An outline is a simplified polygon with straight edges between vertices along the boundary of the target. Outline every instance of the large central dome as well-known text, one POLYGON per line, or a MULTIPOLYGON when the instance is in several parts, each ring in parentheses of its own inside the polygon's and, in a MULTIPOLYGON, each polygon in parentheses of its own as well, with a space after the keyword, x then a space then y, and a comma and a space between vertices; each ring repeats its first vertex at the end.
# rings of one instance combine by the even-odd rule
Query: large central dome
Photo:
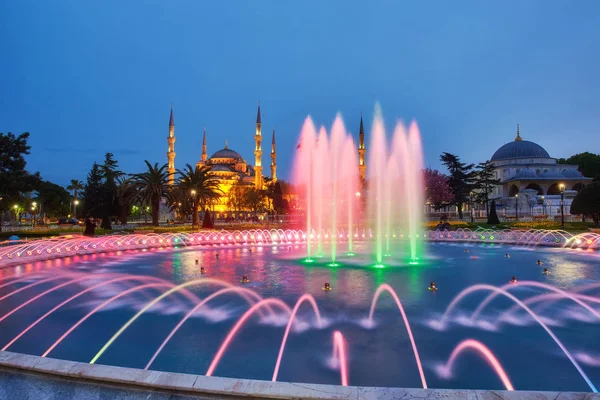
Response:
POLYGON ((514 141, 507 143, 498 149, 492 156, 491 161, 496 161, 516 159, 541 158, 551 158, 548 152, 541 146, 533 142, 522 140, 519 130, 519 126, 517 124, 517 135, 514 141))
POLYGON ((226 147, 226 148, 219 150, 213 154, 210 158, 211 159, 233 159, 237 161, 239 160, 243 160, 242 156, 240 154, 233 150, 226 147))
POLYGON ((539 158, 551 158, 548 152, 541 146, 533 142, 521 140, 523 141, 514 141, 506 144, 499 148, 492 156, 491 161, 496 161, 512 159, 539 158))

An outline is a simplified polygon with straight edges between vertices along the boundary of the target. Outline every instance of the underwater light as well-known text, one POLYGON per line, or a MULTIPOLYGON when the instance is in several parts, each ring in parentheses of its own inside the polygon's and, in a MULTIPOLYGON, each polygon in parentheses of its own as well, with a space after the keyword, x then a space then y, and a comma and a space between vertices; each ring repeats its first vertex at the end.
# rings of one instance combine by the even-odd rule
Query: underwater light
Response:
POLYGON ((384 267, 386 266, 380 263, 377 264, 376 265, 375 263, 374 268, 380 268, 378 269, 382 268, 386 268, 384 267))
POLYGON ((340 266, 340 264, 335 262, 332 262, 328 264, 326 265, 332 267, 336 267, 340 266))

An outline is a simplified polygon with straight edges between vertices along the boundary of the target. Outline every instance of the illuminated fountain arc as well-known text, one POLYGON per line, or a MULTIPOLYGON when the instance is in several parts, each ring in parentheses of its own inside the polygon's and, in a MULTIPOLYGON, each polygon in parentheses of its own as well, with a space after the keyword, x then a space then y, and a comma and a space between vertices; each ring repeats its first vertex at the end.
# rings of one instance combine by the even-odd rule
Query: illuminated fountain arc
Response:
POLYGON ((397 294, 393 288, 387 284, 381 284, 378 288, 373 298, 370 309, 368 323, 373 325, 373 316, 377 302, 381 294, 386 291, 392 296, 401 314, 411 343, 422 385, 424 389, 427 389, 427 385, 419 354, 409 322, 401 302, 397 294))
POLYGON ((342 333, 336 330, 333 334, 333 356, 339 360, 341 383, 342 386, 348 386, 349 377, 347 361, 347 352, 346 343, 342 333))
POLYGON ((456 304, 463 298, 471 293, 479 291, 492 291, 500 294, 508 298, 523 308, 551 337, 575 367, 580 374, 594 393, 597 393, 597 389, 575 359, 549 327, 544 323, 538 315, 520 300, 505 290, 486 284, 477 284, 469 287, 460 292, 454 299, 449 306, 439 322, 440 326, 444 327, 447 319, 449 310, 453 309, 456 304))
POLYGON ((79 278, 73 279, 66 282, 58 285, 46 290, 39 294, 31 298, 20 305, 16 307, 1 317, 0 318, 0 322, 4 321, 8 317, 24 307, 37 300, 42 297, 46 296, 46 295, 64 287, 84 280, 93 278, 96 276, 85 276, 79 278))
MULTIPOLYGON (((537 287, 552 291, 565 298, 575 302, 587 310, 595 316, 600 319, 600 314, 593 308, 572 294, 547 284, 533 281, 519 281, 518 286, 537 287)), ((475 321, 485 307, 496 297, 501 293, 497 292, 493 292, 488 295, 475 310, 470 317, 471 321, 475 321)), ((508 283, 499 288, 504 290, 517 287, 515 284, 508 283)))
POLYGON ((122 297, 140 290, 152 288, 167 287, 171 288, 175 286, 175 285, 167 283, 154 283, 150 284, 147 284, 134 287, 119 293, 116 295, 108 299, 93 309, 84 316, 73 325, 60 337, 43 353, 41 357, 45 357, 55 348, 71 333, 84 322, 93 315, 100 310, 112 302, 117 300, 122 297))
POLYGON ((324 327, 323 326, 322 321, 319 309, 313 296, 309 294, 304 294, 299 298, 290 315, 284 334, 280 347, 272 379, 273 382, 277 380, 279 370, 284 351, 288 336, 292 326, 294 320, 299 308, 304 302, 308 302, 312 307, 315 314, 317 318, 317 322, 320 328, 324 327))
MULTIPOLYGON (((0 301, 3 301, 5 299, 25 290, 47 282, 49 282, 60 279, 64 279, 65 278, 61 276, 55 277, 57 276, 53 277, 52 277, 41 280, 24 286, 20 288, 16 289, 1 297, 0 296, 0 301)), ((16 282, 26 280, 26 278, 23 278, 13 282, 16 282)))
MULTIPOLYGON (((256 297, 258 301, 263 300, 262 297, 249 289, 233 287, 229 287, 220 290, 206 297, 189 311, 171 331, 158 348, 144 368, 144 369, 148 369, 165 346, 174 335, 188 319, 202 307, 211 300, 224 294, 229 293, 238 293, 242 292, 246 293, 250 296, 256 297)), ((249 297, 241 296, 252 306, 256 302, 251 301, 249 297)))
POLYGON ((65 305, 79 297, 100 287, 111 284, 128 280, 151 281, 161 280, 160 279, 135 275, 128 275, 126 276, 112 279, 95 285, 89 288, 83 290, 65 300, 57 305, 40 317, 17 335, 0 350, 6 351, 10 346, 30 330, 47 317, 65 305))
POLYGON ((466 339, 457 345, 452 352, 446 364, 442 367, 444 372, 451 376, 456 359, 466 350, 474 350, 483 357, 487 361, 508 391, 514 391, 514 388, 507 374, 499 361, 488 347, 476 340, 472 339, 466 339))
POLYGON ((251 316, 258 310, 263 307, 270 306, 277 306, 284 310, 290 315, 292 311, 287 304, 278 299, 273 298, 269 298, 260 301, 255 304, 242 315, 227 335, 213 359, 206 373, 206 376, 212 376, 225 351, 238 331, 251 316))
POLYGON ((149 309, 163 299, 171 294, 188 287, 198 285, 210 284, 222 286, 231 287, 232 285, 219 280, 208 278, 204 278, 200 279, 197 279, 183 283, 172 288, 167 291, 146 304, 143 308, 126 322, 105 344, 91 360, 89 364, 94 364, 100 357, 121 334, 143 314, 149 309))

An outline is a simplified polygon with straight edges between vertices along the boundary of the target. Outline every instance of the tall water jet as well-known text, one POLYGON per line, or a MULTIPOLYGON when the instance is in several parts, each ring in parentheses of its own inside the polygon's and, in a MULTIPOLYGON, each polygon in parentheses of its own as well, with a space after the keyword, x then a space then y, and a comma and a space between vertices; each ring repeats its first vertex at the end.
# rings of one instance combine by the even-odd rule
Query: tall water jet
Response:
MULTIPOLYGON (((329 247, 331 266, 337 266, 338 240, 343 238, 342 231, 349 232, 352 228, 352 216, 356 211, 356 204, 352 199, 358 188, 358 166, 355 146, 352 137, 347 133, 341 116, 337 115, 332 126, 330 136, 325 128, 321 127, 317 133, 310 117, 306 118, 300 137, 294 168, 294 182, 299 189, 300 194, 305 200, 306 223, 309 234, 308 239, 315 239, 317 257, 324 254, 326 241, 329 247), (315 227, 317 232, 312 233, 315 227)), ((306 261, 312 262, 313 245, 309 242, 306 261)))

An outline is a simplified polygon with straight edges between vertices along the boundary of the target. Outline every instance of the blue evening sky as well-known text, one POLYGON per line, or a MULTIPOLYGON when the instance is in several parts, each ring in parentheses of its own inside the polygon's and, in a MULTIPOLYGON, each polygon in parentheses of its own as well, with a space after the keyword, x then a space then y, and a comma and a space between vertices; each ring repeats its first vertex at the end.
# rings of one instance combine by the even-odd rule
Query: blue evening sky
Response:
POLYGON ((239 1, 211 0, 101 0, 22 0, 0 1, 0 132, 31 132, 29 170, 41 172, 44 178, 66 185, 71 178, 84 179, 94 161, 102 161, 104 152, 112 151, 126 172, 139 172, 145 159, 166 163, 169 104, 175 108, 177 167, 199 160, 203 127, 207 127, 209 155, 224 146, 226 140, 251 163, 257 101, 261 101, 265 139, 263 165, 267 165, 271 128, 277 131, 279 175, 287 179, 302 120, 310 113, 318 123, 330 125, 337 111, 341 112, 349 129, 356 134, 361 110, 369 127, 375 103, 380 101, 388 128, 399 118, 418 121, 423 138, 426 166, 439 167, 439 153, 446 151, 459 154, 465 161, 476 162, 487 160, 498 147, 515 137, 515 123, 520 123, 523 138, 540 143, 556 158, 586 151, 600 152, 600 0, 409 1, 304 0, 300 1, 263 0, 239 1))

